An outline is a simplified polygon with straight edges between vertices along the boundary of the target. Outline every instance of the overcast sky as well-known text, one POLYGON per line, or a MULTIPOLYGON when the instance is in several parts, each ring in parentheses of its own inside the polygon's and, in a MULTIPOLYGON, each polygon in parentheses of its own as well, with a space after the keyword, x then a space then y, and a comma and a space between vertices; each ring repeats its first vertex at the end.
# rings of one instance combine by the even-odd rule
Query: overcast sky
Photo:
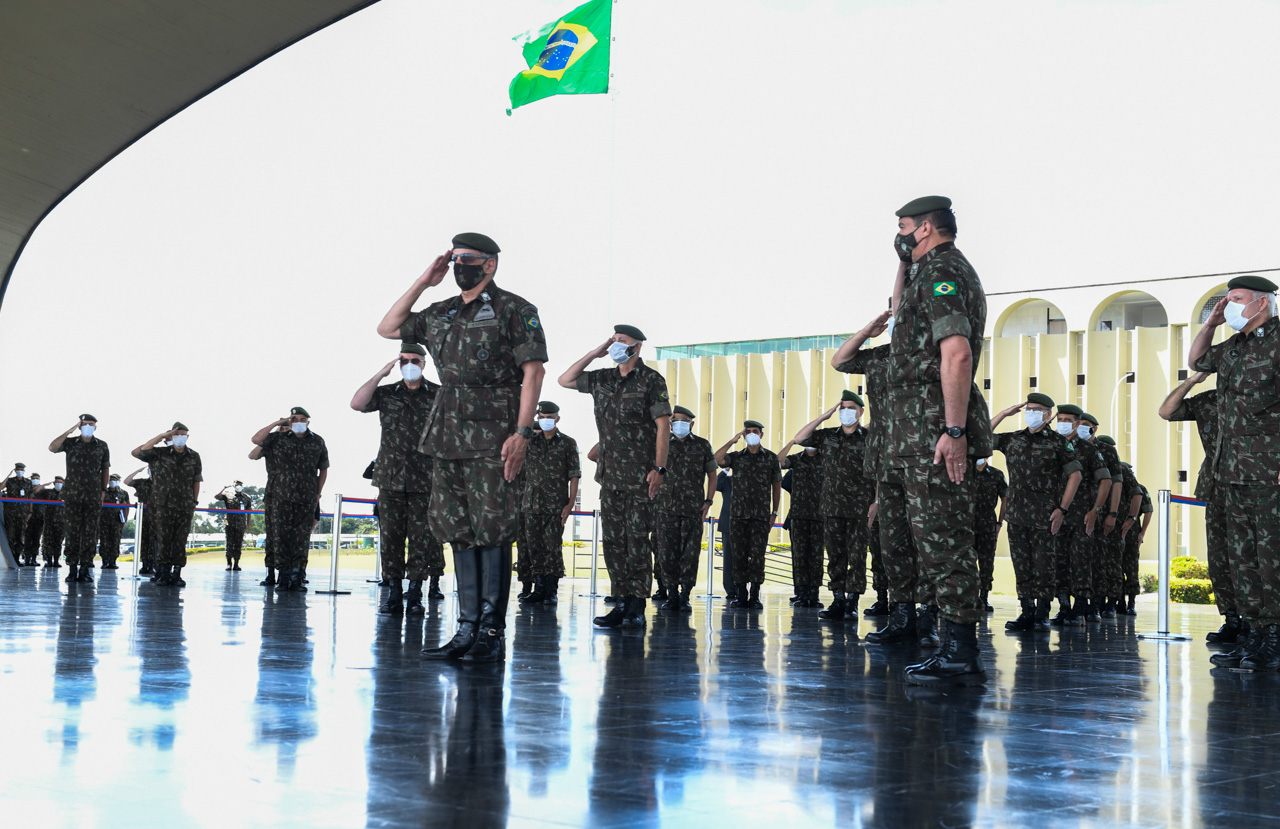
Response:
MULTIPOLYGON (((624 321, 644 328, 652 345, 852 331, 882 306, 894 268, 895 209, 920 194, 941 193, 954 198, 962 247, 991 291, 1275 267, 1270 216, 1277 187, 1274 44, 1280 40, 1280 8, 1267 2, 804 2, 800 0, 622 0, 615 8, 614 95, 552 98, 505 115, 507 84, 524 65, 512 36, 553 21, 575 1, 503 0, 451 4, 385 0, 267 61, 154 131, 67 198, 36 231, 12 277, 0 325, 1 466, 21 460, 50 478, 64 469, 46 445, 86 410, 96 415, 119 472, 133 470, 129 450, 180 418, 205 461, 206 497, 236 476, 261 485, 266 471, 246 458, 254 430, 301 404, 331 446, 330 494, 372 495, 360 472, 377 451, 377 418, 349 411, 350 395, 397 351, 374 330, 385 310, 460 230, 484 231, 504 249, 498 283, 539 305, 551 352, 545 393, 564 405, 563 429, 588 447, 596 435, 585 397, 555 387, 555 377, 624 321)), ((449 296, 448 282, 427 296, 449 296)))

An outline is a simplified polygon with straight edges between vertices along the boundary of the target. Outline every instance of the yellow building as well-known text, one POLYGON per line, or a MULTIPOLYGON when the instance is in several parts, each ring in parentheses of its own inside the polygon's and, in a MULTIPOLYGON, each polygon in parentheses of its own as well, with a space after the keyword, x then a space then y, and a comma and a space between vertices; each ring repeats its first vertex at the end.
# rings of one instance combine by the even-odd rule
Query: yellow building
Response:
MULTIPOLYGON (((988 294, 987 330, 977 380, 993 413, 1021 401, 1033 390, 1082 407, 1101 420, 1101 433, 1114 436, 1121 458, 1133 463, 1138 479, 1154 494, 1159 488, 1191 496, 1203 454, 1194 424, 1169 424, 1158 418, 1157 409, 1170 390, 1184 377, 1188 347, 1233 273, 1099 284, 1084 278, 1080 287, 988 294)), ((862 390, 863 377, 838 373, 829 364, 832 353, 849 334, 657 347, 653 366, 666 376, 672 400, 697 412, 698 432, 718 447, 740 429, 743 419, 756 419, 766 425, 765 446, 777 451, 806 423, 837 402, 844 389, 862 390)), ((1173 545, 1175 553, 1206 556, 1201 518, 1182 508, 1174 511, 1173 545)), ((874 316, 874 308, 854 312, 849 329, 858 330, 874 316)), ((1023 427, 1020 418, 1011 418, 1000 430, 1023 427)), ((1142 557, 1154 557, 1154 533, 1142 557)), ((1003 469, 1004 458, 997 453, 992 464, 1003 469)), ((1195 391, 1213 388, 1212 379, 1195 391)), ((1003 535, 999 555, 1007 556, 1003 535)))

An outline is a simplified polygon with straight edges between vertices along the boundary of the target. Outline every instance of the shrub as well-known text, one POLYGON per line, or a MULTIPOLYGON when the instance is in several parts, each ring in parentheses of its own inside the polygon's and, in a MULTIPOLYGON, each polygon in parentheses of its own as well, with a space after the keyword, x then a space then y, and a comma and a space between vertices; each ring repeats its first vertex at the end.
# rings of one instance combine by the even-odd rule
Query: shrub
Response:
POLYGON ((1191 578, 1172 578, 1170 588, 1170 599, 1175 602, 1197 604, 1213 604, 1213 598, 1211 582, 1207 579, 1191 578))
POLYGON ((1192 556, 1182 556, 1173 559, 1170 566, 1171 575, 1175 579, 1204 580, 1209 578, 1207 565, 1192 556))
POLYGON ((1158 577, 1152 574, 1142 574, 1140 578, 1141 591, 1145 594, 1158 592, 1159 582, 1158 577))

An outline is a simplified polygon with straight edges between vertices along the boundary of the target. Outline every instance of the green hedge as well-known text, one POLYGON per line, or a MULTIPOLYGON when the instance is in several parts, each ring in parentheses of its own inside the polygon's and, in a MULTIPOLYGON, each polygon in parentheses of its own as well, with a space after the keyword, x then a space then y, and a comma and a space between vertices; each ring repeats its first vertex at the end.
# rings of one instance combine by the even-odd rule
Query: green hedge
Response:
POLYGON ((1140 576, 1140 582, 1142 593, 1147 594, 1158 592, 1159 581, 1157 576, 1152 574, 1144 574, 1140 576))
POLYGON ((1175 602, 1197 604, 1214 604, 1211 582, 1206 578, 1173 578, 1171 580, 1170 599, 1175 602))
POLYGON ((1209 577, 1207 565, 1192 556, 1181 556, 1173 559, 1170 566, 1171 575, 1174 579, 1201 580, 1207 580, 1209 577))

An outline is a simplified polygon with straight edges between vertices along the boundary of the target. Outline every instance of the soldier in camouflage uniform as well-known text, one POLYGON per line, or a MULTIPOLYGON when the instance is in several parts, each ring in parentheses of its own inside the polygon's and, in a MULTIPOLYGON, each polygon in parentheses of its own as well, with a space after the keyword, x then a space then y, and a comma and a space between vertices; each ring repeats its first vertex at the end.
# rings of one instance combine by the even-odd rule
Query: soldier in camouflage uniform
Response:
POLYGON ((692 433, 695 416, 693 410, 675 405, 671 418, 672 438, 669 444, 667 460, 667 472, 657 503, 657 541, 658 557, 669 592, 664 610, 691 612, 690 595, 697 579, 703 531, 715 490, 717 467, 709 440, 692 433))
POLYGON ((1105 514, 1110 494, 1111 476, 1107 461, 1091 440, 1092 424, 1084 420, 1085 412, 1073 404, 1064 404, 1058 407, 1056 430, 1065 440, 1081 464, 1081 483, 1061 528, 1054 539, 1055 582, 1061 613, 1050 622, 1055 625, 1078 625, 1102 611, 1100 602, 1095 602, 1093 592, 1094 532, 1099 514, 1105 514))
MULTIPOLYGON (((238 572, 242 569, 239 564, 242 553, 243 540, 248 523, 249 515, 244 512, 229 512, 224 514, 224 522, 226 543, 225 550, 227 565, 226 570, 238 572)), ((222 509, 252 511, 252 499, 243 490, 243 481, 235 480, 232 487, 227 487, 233 492, 222 491, 215 496, 215 501, 222 501, 222 509)))
POLYGON ((1213 460, 1217 452, 1220 432, 1218 421, 1218 391, 1214 389, 1187 397, 1192 388, 1207 379, 1205 372, 1194 372, 1167 397, 1159 411, 1161 417, 1168 421, 1194 421, 1205 456, 1196 477, 1194 498, 1205 503, 1205 527, 1208 569, 1217 608, 1224 621, 1219 630, 1206 635, 1206 641, 1217 644, 1236 644, 1247 633, 1237 610, 1234 573, 1227 554, 1226 530, 1222 487, 1216 484, 1213 460))
POLYGON ((759 610, 763 608, 759 596, 764 577, 764 566, 769 534, 776 519, 781 498, 781 473, 777 455, 762 446, 764 426, 759 421, 745 420, 743 429, 715 453, 715 460, 719 466, 733 470, 733 491, 730 527, 734 560, 733 567, 736 596, 729 606, 759 610), (746 449, 729 452, 740 441, 746 441, 746 449))
MULTIPOLYGON (((31 504, 5 502, 3 506, 4 528, 11 552, 17 565, 34 564, 34 557, 27 552, 25 545, 26 526, 31 512, 31 504)), ((18 463, 0 486, 5 498, 15 498, 30 499, 33 493, 33 486, 26 474, 25 464, 18 463)))
POLYGON ((82 413, 77 424, 52 442, 49 447, 52 453, 66 453, 67 475, 61 495, 65 504, 62 508, 63 530, 66 543, 66 554, 70 570, 65 582, 91 582, 92 560, 97 548, 97 537, 104 492, 108 487, 110 462, 109 448, 105 442, 94 436, 97 420, 91 415, 82 413), (79 437, 72 440, 66 439, 77 432, 79 437))
MULTIPOLYGON (((977 622, 984 617, 973 533, 974 513, 973 458, 991 455, 990 427, 984 400, 973 382, 981 352, 986 315, 985 295, 975 270, 955 245, 956 226, 949 199, 934 196, 917 199, 900 209, 895 248, 910 250, 911 265, 900 265, 898 299, 891 338, 887 382, 886 458, 879 485, 879 519, 890 538, 909 525, 925 570, 933 583, 934 596, 926 602, 937 606, 945 625, 942 647, 934 657, 904 670, 904 679, 911 684, 984 682, 986 673, 976 642, 977 622)), ((908 626, 909 609, 896 603, 885 631, 889 635, 908 626)))
MULTIPOLYGON (((117 561, 119 554, 123 528, 127 520, 129 510, 120 508, 105 508, 101 510, 99 533, 99 554, 102 560, 102 569, 118 569, 117 561)), ((128 495, 121 486, 120 475, 113 472, 110 477, 108 489, 104 496, 103 503, 125 505, 130 504, 128 495)))
POLYGON ((458 583, 459 621, 455 637, 441 648, 423 650, 426 658, 495 661, 505 658, 505 620, 510 591, 513 543, 517 534, 519 513, 517 481, 533 434, 532 426, 547 359, 545 334, 535 305, 493 284, 500 250, 491 238, 475 232, 454 236, 451 249, 437 259, 387 313, 377 331, 382 337, 423 344, 434 362, 442 384, 418 449, 434 458, 429 526, 434 537, 451 545, 458 583), (427 288, 441 284, 452 261, 460 294, 434 303, 414 314, 413 305, 427 288))
MULTIPOLYGON (((1121 562, 1123 542, 1120 536, 1120 513, 1123 494, 1123 470, 1114 439, 1108 435, 1096 434, 1098 424, 1094 424, 1092 442, 1106 463, 1113 483, 1109 496, 1106 510, 1097 512, 1104 518, 1101 532, 1095 532, 1093 549, 1094 555, 1092 566, 1094 600, 1088 610, 1088 621, 1101 621, 1101 613, 1113 610, 1121 600, 1119 595, 1123 585, 1121 562)), ((1097 419, 1086 412, 1084 419, 1091 422, 1097 419)))
MULTIPOLYGON (((277 575, 280 571, 280 565, 276 558, 276 550, 280 547, 274 538, 278 528, 273 496, 273 481, 281 481, 284 477, 283 466, 284 456, 279 453, 264 456, 263 446, 254 446, 248 456, 249 460, 265 460, 267 479, 263 494, 264 562, 267 572, 260 585, 270 587, 277 585, 277 575)), ((275 431, 286 436, 293 430, 287 421, 280 424, 275 431)))
POLYGON ((530 565, 535 587, 521 602, 529 604, 557 604, 558 580, 564 576, 563 539, 564 527, 572 513, 581 474, 579 451, 576 441, 558 429, 560 417, 558 404, 548 401, 538 403, 537 414, 539 433, 529 444, 522 475, 523 481, 521 516, 526 525, 530 550, 530 565))
POLYGON ((158 585, 182 587, 186 585, 180 574, 186 563, 186 545, 198 499, 202 473, 202 463, 199 453, 186 447, 189 431, 182 422, 175 422, 171 429, 157 435, 132 451, 133 456, 147 463, 150 468, 153 484, 152 494, 153 502, 147 507, 156 511, 155 527, 158 557, 158 572, 155 580, 158 585), (170 445, 159 447, 160 442, 168 440, 170 445))
POLYGON ((610 613, 593 620, 600 627, 642 627, 653 565, 653 540, 657 498, 665 472, 671 431, 671 409, 665 379, 642 361, 639 355, 646 337, 635 325, 616 325, 613 337, 577 361, 558 379, 561 386, 592 395, 599 437, 599 468, 602 473, 601 504, 604 556, 610 574, 611 592, 618 602, 610 613), (607 355, 616 367, 585 371, 590 362, 607 355))
POLYGON ((1004 454, 1010 478, 1007 517, 1007 535, 1022 612, 1019 617, 1006 623, 1006 629, 1013 631, 1048 630, 1049 612, 1055 585, 1055 541, 1073 503, 1082 478, 1080 462, 1064 437, 1049 426, 1053 416, 1054 400, 1043 393, 1031 393, 1025 402, 1005 409, 990 423, 993 430, 1011 415, 1025 408, 1026 429, 994 434, 993 448, 1004 454))
MULTIPOLYGON (((38 506, 42 516, 43 532, 40 545, 45 569, 59 569, 64 537, 63 507, 60 503, 38 506)), ((39 500, 61 501, 61 492, 65 484, 63 476, 56 476, 53 485, 41 488, 34 494, 39 500)))
POLYGON ((788 470, 782 481, 782 487, 790 492, 790 508, 783 526, 789 533, 791 545, 793 580, 796 594, 792 601, 795 606, 810 608, 823 606, 819 600, 824 553, 823 540, 824 523, 821 508, 823 485, 823 462, 817 446, 804 447, 802 452, 790 454, 790 450, 795 444, 794 440, 787 443, 779 453, 782 468, 788 470))
POLYGON ((352 409, 367 413, 378 412, 381 428, 379 455, 373 466, 373 483, 378 489, 377 509, 381 539, 382 570, 389 586, 378 612, 385 615, 424 614, 423 581, 429 579, 429 599, 442 600, 438 582, 444 571, 443 544, 432 535, 428 522, 430 512, 433 465, 431 457, 417 449, 440 387, 422 378, 427 350, 417 343, 401 343, 398 359, 391 361, 357 390, 350 403, 352 409), (393 384, 378 385, 398 364, 403 379, 393 384), (403 590, 402 579, 409 578, 408 593, 403 590))
POLYGON ((152 498, 152 481, 150 477, 136 478, 138 474, 146 470, 145 466, 127 475, 122 485, 133 488, 137 504, 142 505, 139 549, 134 551, 141 565, 138 574, 156 576, 156 566, 155 519, 149 508, 152 498))
POLYGON ((1218 303, 1191 346, 1189 369, 1217 375, 1218 409, 1221 435, 1214 460, 1215 482, 1224 489, 1222 498, 1226 513, 1228 557, 1234 566, 1237 608, 1251 630, 1247 642, 1229 653, 1215 654, 1210 660, 1216 665, 1256 672, 1278 670, 1280 664, 1280 563, 1280 433, 1275 424, 1280 405, 1280 332, 1280 322, 1276 317, 1275 284, 1262 276, 1248 275, 1229 280, 1227 296, 1218 303), (1238 333, 1216 346, 1212 345, 1215 330, 1224 322, 1238 333))
POLYGON ((975 544, 977 549, 983 608, 986 613, 994 612, 988 598, 993 586, 995 554, 1000 530, 1003 525, 1008 486, 1004 472, 990 465, 989 459, 980 458, 975 461, 976 500, 975 505, 975 544))
MULTIPOLYGON (((24 549, 27 560, 25 563, 30 566, 37 566, 37 561, 40 551, 40 541, 43 533, 45 506, 38 504, 32 504, 26 527, 24 541, 24 549)), ((32 499, 42 499, 41 493, 46 489, 42 484, 39 473, 31 473, 32 499)))
MULTIPOLYGON (((1115 612, 1127 615, 1136 615, 1136 597, 1141 591, 1139 574, 1140 550, 1153 514, 1153 505, 1147 488, 1133 478, 1134 495, 1126 505, 1126 520, 1122 525, 1120 533, 1124 546, 1122 560, 1123 590, 1120 596, 1127 600, 1127 605, 1123 602, 1118 603, 1115 612)), ((1130 464, 1123 464, 1126 468, 1126 482, 1133 474, 1130 464)))
POLYGON ((325 440, 309 428, 309 412, 301 407, 293 407, 289 417, 277 420, 256 432, 251 441, 262 450, 261 455, 268 462, 268 489, 272 500, 269 519, 275 530, 268 529, 276 566, 280 573, 276 591, 306 592, 303 575, 308 562, 311 532, 316 522, 315 516, 327 477, 329 461, 325 440), (278 430, 287 423, 290 431, 285 433, 278 430), (278 465, 273 466, 273 457, 278 465))

